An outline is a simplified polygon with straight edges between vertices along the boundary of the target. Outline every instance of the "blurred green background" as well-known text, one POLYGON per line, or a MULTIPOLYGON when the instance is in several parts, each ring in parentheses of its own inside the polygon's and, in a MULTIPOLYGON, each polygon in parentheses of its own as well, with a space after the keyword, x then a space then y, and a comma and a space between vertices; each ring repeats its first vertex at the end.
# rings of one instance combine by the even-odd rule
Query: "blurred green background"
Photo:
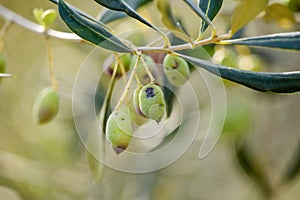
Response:
MULTIPOLYGON (((297 176, 295 163, 300 160, 300 94, 286 95, 260 93, 225 81, 227 100, 227 115, 222 135, 213 151, 204 160, 199 160, 197 156, 202 140, 197 138, 181 158, 170 166, 155 172, 144 174, 128 174, 106 168, 99 183, 94 182, 89 170, 84 149, 78 137, 72 118, 72 90, 77 71, 85 58, 93 48, 93 46, 54 39, 50 40, 53 47, 55 72, 58 80, 61 102, 59 114, 55 121, 43 126, 36 125, 32 116, 32 107, 36 96, 41 89, 50 85, 50 80, 48 72, 46 44, 44 36, 29 31, 17 25, 12 25, 5 36, 4 47, 8 62, 6 72, 15 75, 16 79, 3 79, 0 83, 0 200, 55 200, 74 200, 119 199, 123 200, 169 199, 210 200, 225 199, 236 200, 259 199, 298 200, 300 195, 300 176, 297 176)), ((299 52, 258 49, 251 49, 262 64, 257 67, 260 71, 280 71, 299 70, 299 52)), ((291 26, 279 26, 278 20, 268 21, 262 19, 251 22, 245 31, 245 35, 257 35, 273 32, 299 30, 299 1, 290 1, 296 22, 291 26)), ((57 8, 46 0, 0 0, 0 4, 33 21, 32 11, 34 7, 57 8)), ((217 27, 226 30, 226 23, 236 1, 224 1, 221 15, 216 18, 217 27)), ((69 2, 96 17, 101 7, 92 1, 69 0, 69 2)), ((240 47, 224 49, 216 46, 215 51, 233 53, 233 58, 223 62, 238 63, 238 57, 249 54, 250 49, 240 47)), ((143 26, 130 20, 113 23, 116 32, 143 26)), ((146 9, 141 9, 142 13, 159 25, 159 15, 154 14, 156 7, 152 5, 146 9)), ((199 96, 204 95, 200 107, 206 110, 210 106, 208 94, 202 94, 199 87, 199 96)), ((65 31, 69 31, 58 17, 52 28, 65 31)), ((223 61, 220 57, 212 56, 216 62, 223 61)), ((0 17, 0 27, 6 21, 0 17)), ((191 84, 198 84, 195 79, 191 84)), ((189 15, 191 21, 196 20, 189 15)), ((287 3, 289 1, 275 1, 287 3)))

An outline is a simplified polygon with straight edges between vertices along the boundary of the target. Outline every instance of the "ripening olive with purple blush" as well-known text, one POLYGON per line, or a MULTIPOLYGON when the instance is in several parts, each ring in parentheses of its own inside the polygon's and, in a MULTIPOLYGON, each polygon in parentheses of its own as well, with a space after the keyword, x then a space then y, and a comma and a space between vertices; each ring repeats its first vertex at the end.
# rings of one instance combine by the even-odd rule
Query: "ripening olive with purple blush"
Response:
POLYGON ((121 77, 123 74, 122 66, 124 69, 124 71, 125 73, 129 71, 130 69, 131 55, 129 54, 123 54, 117 58, 117 60, 112 56, 108 57, 104 62, 103 66, 106 72, 111 76, 112 76, 116 62, 119 60, 118 66, 117 66, 118 68, 116 73, 116 77, 121 77))
POLYGON ((118 154, 122 153, 128 146, 131 140, 133 132, 133 129, 132 124, 130 118, 127 113, 120 110, 111 113, 106 123, 106 132, 105 130, 107 140, 109 141, 115 153, 118 154))
POLYGON ((35 101, 33 109, 33 114, 38 124, 44 124, 49 122, 54 119, 58 112, 59 108, 59 97, 57 91, 52 88, 44 88, 38 95, 35 101))
POLYGON ((186 83, 188 78, 190 74, 190 71, 188 63, 182 58, 177 56, 171 55, 168 54, 164 59, 163 65, 164 67, 164 71, 169 82, 174 85, 177 86, 184 85, 182 84, 186 83))

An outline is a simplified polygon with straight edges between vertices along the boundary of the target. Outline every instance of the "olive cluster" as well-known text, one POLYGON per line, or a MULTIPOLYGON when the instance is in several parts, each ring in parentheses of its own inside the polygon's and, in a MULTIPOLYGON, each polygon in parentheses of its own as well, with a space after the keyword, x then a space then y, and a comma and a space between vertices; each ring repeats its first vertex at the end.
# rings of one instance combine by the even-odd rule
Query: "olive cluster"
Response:
MULTIPOLYGON (((142 55, 141 58, 145 61, 139 60, 139 63, 132 73, 136 73, 138 81, 138 87, 133 92, 127 105, 120 108, 116 108, 109 117, 106 123, 106 130, 105 130, 107 139, 110 143, 115 153, 119 154, 127 148, 132 138, 133 130, 133 122, 139 126, 150 120, 154 120, 159 124, 166 114, 166 105, 163 91, 159 85, 153 80, 151 80, 151 73, 149 76, 149 73, 155 72, 155 68, 156 64, 152 57, 148 55, 142 55)), ((190 71, 188 63, 183 59, 175 55, 167 54, 163 60, 163 65, 164 73, 168 81, 175 86, 183 85, 187 81, 190 71)), ((120 76, 131 69, 132 69, 133 65, 137 58, 134 54, 129 61, 130 56, 126 54, 120 57, 119 61, 123 62, 117 64, 113 63, 105 68, 108 73, 112 75, 113 67, 118 65, 117 76, 120 76)))

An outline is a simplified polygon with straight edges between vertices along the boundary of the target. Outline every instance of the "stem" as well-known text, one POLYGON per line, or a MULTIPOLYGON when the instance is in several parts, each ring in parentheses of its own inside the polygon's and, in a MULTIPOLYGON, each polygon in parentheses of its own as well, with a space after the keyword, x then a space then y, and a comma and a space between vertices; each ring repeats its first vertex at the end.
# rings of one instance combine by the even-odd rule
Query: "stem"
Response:
POLYGON ((53 55, 50 39, 51 38, 46 36, 47 49, 48 57, 48 65, 50 76, 52 86, 54 90, 57 90, 58 88, 57 79, 56 81, 54 70, 53 59, 53 55))
POLYGON ((142 84, 137 74, 138 73, 135 73, 135 77, 137 84, 137 85, 139 88, 142 87, 142 84))
POLYGON ((163 48, 169 48, 167 47, 171 46, 171 44, 166 34, 161 31, 158 29, 157 30, 161 35, 164 41, 164 45, 163 48))
MULTIPOLYGON (((196 47, 208 44, 220 42, 222 40, 231 38, 232 34, 226 34, 218 36, 215 35, 214 28, 212 31, 212 35, 210 38, 199 41, 197 41, 193 44, 188 43, 186 44, 171 46, 168 38, 166 34, 159 30, 157 30, 162 36, 166 44, 162 47, 138 47, 137 50, 142 53, 149 53, 158 52, 169 53, 173 51, 192 49, 196 47)), ((31 31, 38 33, 45 34, 45 28, 38 24, 33 22, 10 10, 1 5, 0 6, 0 15, 14 23, 31 31)), ((50 29, 46 33, 48 37, 52 37, 60 39, 69 40, 80 42, 84 41, 80 37, 73 33, 62 32, 50 29)), ((58 1, 54 0, 52 2, 56 3, 58 1)))
MULTIPOLYGON (((120 67, 122 76, 125 75, 126 72, 124 65, 124 64, 121 60, 119 55, 116 53, 115 54, 116 63, 118 63, 117 68, 120 67)), ((127 81, 127 80, 126 76, 123 77, 123 82, 124 86, 126 85, 127 81)))
MULTIPOLYGON (((216 27, 212 24, 208 26, 212 27, 211 28, 211 34, 210 38, 215 38, 217 35, 217 31, 216 27)), ((201 41, 202 39, 203 34, 200 29, 199 34, 196 40, 197 41, 201 41)))
POLYGON ((192 49, 196 47, 205 45, 213 43, 217 43, 222 40, 227 39, 229 39, 229 35, 227 34, 223 34, 225 35, 216 36, 213 38, 208 38, 194 43, 194 45, 193 45, 189 43, 173 46, 169 46, 171 47, 165 49, 158 47, 138 47, 137 49, 143 53, 148 53, 159 52, 170 53, 174 51, 192 49))
POLYGON ((143 65, 145 68, 148 75, 150 79, 151 83, 155 82, 155 79, 152 74, 150 69, 145 60, 142 56, 141 58, 141 62, 142 60, 143 65))
MULTIPOLYGON (((45 29, 44 26, 38 24, 31 21, 12 11, 1 5, 0 6, 0 16, 4 17, 5 19, 10 21, 22 27, 34 32, 43 34, 45 33, 45 29)), ((58 31, 51 29, 47 30, 47 32, 48 36, 60 39, 78 41, 83 41, 82 39, 75 34, 74 33, 70 33, 58 31)))
POLYGON ((139 61, 141 58, 141 54, 138 54, 138 56, 136 60, 135 64, 133 68, 129 79, 124 90, 124 91, 121 96, 115 108, 115 110, 118 110, 121 105, 127 96, 130 88, 130 86, 136 73, 136 69, 138 65, 139 61))
MULTIPOLYGON (((160 42, 161 38, 159 37, 157 38, 146 45, 148 47, 152 46, 157 43, 160 42)), ((170 31, 165 34, 168 38, 168 34, 169 35, 173 32, 170 31)))

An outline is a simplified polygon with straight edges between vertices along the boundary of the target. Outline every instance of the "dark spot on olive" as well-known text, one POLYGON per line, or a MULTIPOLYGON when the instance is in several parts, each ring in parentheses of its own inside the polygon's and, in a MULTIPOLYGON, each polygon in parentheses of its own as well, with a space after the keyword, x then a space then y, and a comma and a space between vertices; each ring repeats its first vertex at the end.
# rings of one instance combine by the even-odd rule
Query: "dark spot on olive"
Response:
POLYGON ((155 95, 154 90, 155 89, 150 87, 148 88, 147 88, 145 92, 146 92, 146 97, 149 98, 153 98, 155 95))

